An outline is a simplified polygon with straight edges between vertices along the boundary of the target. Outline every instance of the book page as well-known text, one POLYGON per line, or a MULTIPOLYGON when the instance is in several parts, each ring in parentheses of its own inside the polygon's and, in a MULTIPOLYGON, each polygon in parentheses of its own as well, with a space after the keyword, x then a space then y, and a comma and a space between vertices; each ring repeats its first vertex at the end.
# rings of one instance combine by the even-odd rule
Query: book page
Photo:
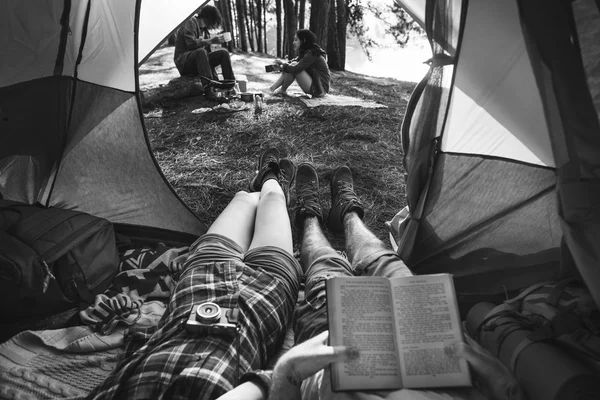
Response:
POLYGON ((392 280, 392 287, 398 345, 400 353, 402 380, 405 387, 417 388, 422 387, 470 386, 471 382, 468 366, 464 359, 448 357, 443 349, 445 345, 463 340, 460 319, 451 275, 439 274, 397 278, 392 280))
POLYGON ((327 281, 327 301, 331 346, 342 345, 357 347, 361 356, 356 360, 331 365, 333 390, 380 389, 393 389, 401 387, 399 364, 395 342, 391 292, 388 279, 376 277, 335 277, 327 281))

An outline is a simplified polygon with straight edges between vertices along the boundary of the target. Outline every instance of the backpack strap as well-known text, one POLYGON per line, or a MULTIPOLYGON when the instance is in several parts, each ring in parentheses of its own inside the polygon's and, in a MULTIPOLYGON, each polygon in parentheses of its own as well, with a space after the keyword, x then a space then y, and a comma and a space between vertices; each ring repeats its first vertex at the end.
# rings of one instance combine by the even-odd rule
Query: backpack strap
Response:
POLYGON ((550 281, 544 281, 546 282, 541 282, 531 286, 526 289, 514 298, 505 301, 504 303, 507 304, 512 305, 513 307, 527 296, 533 292, 544 286, 553 284, 556 282, 550 281))
POLYGON ((576 280, 575 278, 569 278, 561 281, 557 283, 549 294, 546 299, 546 303, 555 307, 557 307, 561 297, 564 292, 570 283, 576 280))

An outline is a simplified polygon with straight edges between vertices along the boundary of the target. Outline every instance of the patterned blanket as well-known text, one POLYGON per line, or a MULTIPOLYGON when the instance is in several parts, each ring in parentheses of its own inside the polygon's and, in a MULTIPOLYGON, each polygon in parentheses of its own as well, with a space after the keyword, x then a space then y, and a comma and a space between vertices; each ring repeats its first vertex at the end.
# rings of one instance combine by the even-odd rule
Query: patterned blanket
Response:
POLYGON ((92 327, 95 331, 105 334, 110 334, 120 325, 130 326, 135 324, 141 316, 140 310, 146 300, 159 300, 166 301, 174 288, 181 272, 181 268, 187 257, 189 247, 171 248, 159 243, 156 249, 146 248, 126 250, 122 255, 118 274, 113 280, 112 284, 104 294, 96 296, 95 303, 79 313, 83 323, 92 327))

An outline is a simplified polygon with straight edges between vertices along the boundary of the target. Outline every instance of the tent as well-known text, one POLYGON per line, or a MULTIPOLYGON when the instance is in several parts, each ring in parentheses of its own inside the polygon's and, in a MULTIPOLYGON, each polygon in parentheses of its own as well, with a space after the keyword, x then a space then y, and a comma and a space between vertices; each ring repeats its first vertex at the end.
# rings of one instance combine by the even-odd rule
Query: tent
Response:
POLYGON ((600 4, 593 0, 560 1, 556 0, 476 0, 398 0, 426 31, 432 47, 431 69, 413 92, 402 127, 402 144, 405 152, 404 165, 407 171, 407 218, 394 220, 393 237, 399 253, 413 271, 420 274, 445 272, 454 273, 456 289, 463 312, 478 301, 502 300, 521 289, 538 282, 569 277, 582 278, 600 306, 600 4))
MULTIPOLYGON (((412 95, 402 130, 410 214, 401 235, 395 232, 400 255, 416 273, 450 272, 455 274, 458 296, 466 305, 494 295, 500 297, 541 280, 581 275, 600 305, 600 191, 599 64, 598 3, 591 0, 504 0, 399 0, 427 32, 433 51, 430 70, 412 95)), ((142 230, 145 235, 172 236, 200 235, 207 229, 170 188, 152 155, 145 132, 138 93, 137 67, 175 28, 204 4, 200 1, 134 0, 77 1, 63 0, 0 1, 0 193, 7 198, 85 211, 112 220, 120 229, 142 230)))
POLYGON ((84 211, 114 222, 118 228, 133 235, 187 242, 206 231, 206 226, 181 200, 166 180, 152 154, 145 130, 140 104, 137 66, 174 30, 208 1, 192 0, 166 1, 117 0, 95 1, 48 0, 26 1, 5 0, 0 3, 0 192, 7 199, 84 211))

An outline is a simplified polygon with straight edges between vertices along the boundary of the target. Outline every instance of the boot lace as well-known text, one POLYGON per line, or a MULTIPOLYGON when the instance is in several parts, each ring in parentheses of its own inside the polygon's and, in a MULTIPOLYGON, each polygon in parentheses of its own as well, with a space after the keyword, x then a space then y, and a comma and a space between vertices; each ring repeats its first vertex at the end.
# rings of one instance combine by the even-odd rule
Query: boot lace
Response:
POLYGON ((360 205, 360 203, 355 192, 354 191, 352 183, 345 181, 341 180, 337 182, 336 204, 342 207, 345 203, 357 205, 360 205))
POLYGON ((320 211, 320 205, 318 199, 318 195, 316 192, 315 181, 311 181, 296 186, 297 198, 297 209, 304 210, 320 211))

